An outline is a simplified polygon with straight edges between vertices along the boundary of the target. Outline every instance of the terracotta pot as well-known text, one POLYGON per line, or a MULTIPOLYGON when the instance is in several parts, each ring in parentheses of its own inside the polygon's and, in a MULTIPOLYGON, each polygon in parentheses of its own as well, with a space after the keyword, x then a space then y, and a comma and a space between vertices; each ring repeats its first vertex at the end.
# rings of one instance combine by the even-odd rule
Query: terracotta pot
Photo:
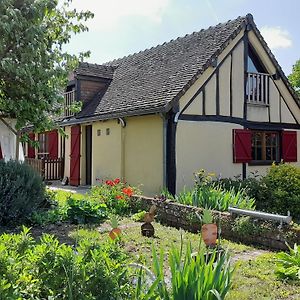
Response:
POLYGON ((214 246, 216 245, 217 235, 217 225, 213 223, 211 224, 206 224, 202 225, 201 231, 202 237, 202 238, 207 246, 214 246))
POLYGON ((115 239, 121 235, 121 229, 117 227, 118 228, 114 228, 110 231, 109 236, 113 241, 115 239))

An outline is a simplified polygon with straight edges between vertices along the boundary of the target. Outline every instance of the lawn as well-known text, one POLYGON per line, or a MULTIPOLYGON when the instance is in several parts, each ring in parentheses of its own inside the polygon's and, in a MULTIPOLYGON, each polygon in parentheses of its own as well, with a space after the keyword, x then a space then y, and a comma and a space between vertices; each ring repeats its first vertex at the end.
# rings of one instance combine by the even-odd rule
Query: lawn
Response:
MULTIPOLYGON (((300 299, 300 283, 295 281, 284 281, 277 278, 274 272, 275 266, 274 253, 254 247, 232 242, 225 240, 221 240, 222 246, 227 249, 231 255, 235 270, 233 278, 233 287, 226 299, 256 299, 300 299)), ((135 222, 128 218, 123 218, 120 222, 122 230, 122 237, 120 242, 122 246, 131 257, 133 262, 142 262, 151 268, 152 253, 152 246, 156 249, 163 249, 166 258, 172 246, 179 247, 182 239, 185 245, 190 242, 193 250, 197 251, 200 241, 200 235, 169 227, 164 226, 158 223, 154 222, 155 232, 155 238, 149 238, 141 236, 140 229, 141 223, 135 222)), ((79 242, 81 238, 99 241, 104 241, 108 239, 109 224, 105 223, 98 227, 89 228, 85 227, 77 228, 70 231, 69 235, 75 242, 79 242)))

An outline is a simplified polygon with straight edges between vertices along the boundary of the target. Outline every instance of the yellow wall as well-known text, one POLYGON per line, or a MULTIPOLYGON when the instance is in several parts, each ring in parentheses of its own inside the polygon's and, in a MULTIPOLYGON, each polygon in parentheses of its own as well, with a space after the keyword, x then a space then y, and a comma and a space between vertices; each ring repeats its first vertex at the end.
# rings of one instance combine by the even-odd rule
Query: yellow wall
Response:
POLYGON ((243 128, 238 125, 228 123, 212 122, 198 122, 180 121, 177 126, 176 145, 177 183, 176 181, 177 191, 181 191, 185 186, 190 187, 194 184, 194 179, 193 174, 199 170, 204 169, 208 172, 214 172, 217 176, 220 175, 223 177, 233 177, 242 173, 242 164, 233 164, 232 139, 232 129, 243 128))
POLYGON ((125 138, 125 178, 127 182, 135 186, 140 186, 145 195, 158 195, 163 185, 163 121, 161 117, 157 115, 150 115, 148 116, 134 117, 126 119, 125 138))
POLYGON ((96 178, 101 180, 112 179, 121 177, 121 125, 115 120, 111 120, 103 122, 97 122, 93 123, 92 128, 92 184, 96 184, 96 178), (99 129, 102 135, 98 136, 97 133, 99 129), (109 135, 105 133, 108 128, 110 132, 109 135))
POLYGON ((126 127, 122 128, 121 124, 117 120, 113 120, 93 123, 92 136, 93 141, 92 156, 92 184, 96 184, 96 178, 102 180, 118 178, 122 178, 132 186, 140 187, 145 195, 153 195, 158 194, 163 186, 163 120, 157 115, 133 117, 126 118, 126 127), (106 128, 110 128, 110 135, 106 135, 106 128), (101 130, 101 136, 97 135, 97 130, 101 130))

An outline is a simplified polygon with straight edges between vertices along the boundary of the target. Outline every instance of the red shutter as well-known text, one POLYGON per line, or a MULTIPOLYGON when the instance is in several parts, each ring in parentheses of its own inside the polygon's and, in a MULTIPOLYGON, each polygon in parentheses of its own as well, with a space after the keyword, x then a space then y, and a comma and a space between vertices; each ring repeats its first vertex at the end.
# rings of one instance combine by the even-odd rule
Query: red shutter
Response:
POLYGON ((71 127, 71 151, 70 158, 71 156, 70 163, 70 185, 78 186, 80 183, 80 143, 81 127, 78 125, 71 127))
MULTIPOLYGON (((30 158, 35 158, 35 148, 33 147, 28 143, 28 150, 27 157, 30 158)), ((29 138, 31 141, 35 141, 35 134, 33 133, 29 133, 29 138)))
POLYGON ((251 142, 252 132, 249 130, 238 129, 234 129, 233 132, 233 162, 236 163, 244 163, 249 162, 252 160, 251 151, 251 142))
POLYGON ((3 159, 2 151, 1 147, 1 143, 0 145, 0 159, 3 159))
POLYGON ((297 160, 297 132, 295 131, 283 131, 282 134, 282 158, 284 161, 285 162, 296 162, 297 160))
POLYGON ((48 141, 48 148, 49 158, 52 159, 57 159, 58 157, 58 131, 56 130, 54 130, 47 133, 48 141))

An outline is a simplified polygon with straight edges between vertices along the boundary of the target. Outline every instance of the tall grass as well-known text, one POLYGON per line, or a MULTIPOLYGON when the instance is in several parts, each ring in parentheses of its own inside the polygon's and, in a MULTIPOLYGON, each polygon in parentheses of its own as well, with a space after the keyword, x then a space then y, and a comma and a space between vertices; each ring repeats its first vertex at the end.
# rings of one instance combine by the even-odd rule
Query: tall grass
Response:
POLYGON ((168 262, 170 270, 170 275, 165 275, 164 268, 164 254, 161 250, 159 257, 153 248, 153 269, 156 279, 147 291, 144 294, 141 287, 142 277, 142 268, 139 275, 138 285, 136 290, 135 299, 143 300, 150 299, 179 300, 207 300, 224 299, 231 287, 231 282, 233 270, 230 266, 228 255, 224 254, 216 260, 216 252, 207 260, 203 252, 199 252, 196 257, 192 257, 191 245, 189 244, 186 252, 183 256, 182 246, 180 249, 173 247, 169 254, 169 258, 168 262), (166 284, 169 280, 170 284, 166 284))
POLYGON ((227 211, 229 206, 235 207, 243 209, 255 209, 255 200, 247 195, 244 189, 241 189, 237 191, 233 188, 229 190, 223 190, 220 186, 208 185, 203 186, 197 186, 191 191, 185 190, 177 195, 174 199, 180 203, 187 205, 190 205, 203 208, 207 208, 214 209, 220 211, 227 211))

